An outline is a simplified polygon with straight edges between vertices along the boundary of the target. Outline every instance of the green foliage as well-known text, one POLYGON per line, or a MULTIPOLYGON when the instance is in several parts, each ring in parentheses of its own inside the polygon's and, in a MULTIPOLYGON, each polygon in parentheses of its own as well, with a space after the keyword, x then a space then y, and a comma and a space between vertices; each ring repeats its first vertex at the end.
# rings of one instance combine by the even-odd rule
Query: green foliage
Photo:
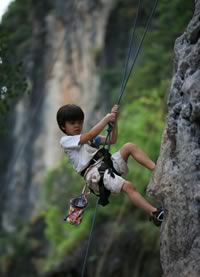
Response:
POLYGON ((107 98, 108 95, 109 97, 110 102, 115 102, 119 91, 119 81, 121 77, 121 68, 115 67, 117 68, 109 69, 104 69, 100 70, 101 81, 103 85, 104 92, 107 98))
POLYGON ((54 266, 65 256, 70 254, 77 245, 79 245, 84 238, 88 233, 89 228, 91 223, 90 224, 91 218, 91 212, 88 210, 84 217, 84 221, 78 226, 70 225, 62 221, 60 210, 56 207, 51 207, 48 212, 46 216, 47 229, 46 230, 46 235, 49 240, 51 244, 51 248, 45 266, 44 271, 49 269, 54 266))
POLYGON ((2 231, 0 234, 0 238, 1 252, 4 254, 0 256, 0 274, 1 276, 5 274, 6 277, 6 275, 12 267, 13 265, 13 261, 14 261, 19 264, 24 262, 25 259, 28 259, 32 253, 34 249, 34 244, 35 246, 38 242, 32 238, 27 238, 28 234, 28 231, 30 231, 31 227, 33 228, 33 226, 29 226, 27 225, 27 226, 22 228, 17 231, 19 232, 7 233, 2 231))
MULTIPOLYGON (((83 178, 78 175, 65 158, 55 169, 50 171, 45 178, 44 187, 44 199, 47 205, 43 212, 46 224, 46 229, 45 234, 50 244, 50 250, 46 261, 43 266, 44 266, 43 270, 46 271, 56 264, 65 256, 70 254, 88 234, 90 228, 96 200, 96 197, 92 193, 89 198, 89 204, 85 211, 82 223, 79 226, 71 225, 63 221, 64 216, 68 211, 70 198, 80 195, 84 184, 83 178)), ((123 197, 117 199, 111 200, 112 206, 98 209, 98 221, 101 221, 106 218, 112 217, 117 215, 120 209, 120 205, 123 201, 123 197)))
MULTIPOLYGON (((140 97, 146 91, 149 96, 148 90, 154 88, 160 88, 160 94, 164 97, 172 75, 173 55, 173 48, 175 39, 183 33, 192 15, 194 9, 194 5, 193 1, 188 1, 184 2, 181 0, 176 0, 170 3, 166 0, 159 2, 156 15, 153 21, 151 30, 147 33, 142 50, 141 50, 137 64, 137 68, 132 75, 127 86, 127 101, 134 97, 140 97), (163 81, 165 85, 163 87, 163 81)), ((138 39, 140 39, 143 31, 141 27, 137 32, 138 39)))
MULTIPOLYGON (((82 179, 75 172, 66 160, 65 158, 56 168, 48 173, 45 180, 44 187, 44 198, 47 205, 43 213, 46 223, 46 229, 45 234, 50 243, 50 249, 48 257, 43 270, 49 270, 49 268, 57 263, 64 255, 70 251, 77 242, 84 236, 86 227, 84 223, 82 224, 80 228, 76 228, 65 223, 63 219, 69 207, 69 199, 76 196, 80 194, 84 184, 82 179)), ((87 223, 87 219, 83 222, 87 223)))
POLYGON ((25 69, 23 65, 23 60, 25 60, 25 52, 29 46, 28 42, 30 38, 31 31, 27 11, 30 1, 19 0, 11 3, 9 7, 9 11, 4 15, 0 27, 0 73, 1 78, 0 87, 0 125, 2 129, 5 115, 6 116, 9 109, 14 103, 18 99, 23 96, 26 91, 27 93, 28 85, 25 76, 25 69))
POLYGON ((47 238, 49 241, 51 246, 49 254, 45 266, 45 270, 49 270, 50 267, 54 265, 65 255, 70 252, 73 248, 87 232, 87 226, 90 219, 86 217, 80 226, 71 226, 63 221, 64 215, 68 212, 69 204, 69 200, 74 197, 80 195, 81 192, 84 185, 83 179, 76 173, 65 158, 58 166, 58 167, 51 171, 47 174, 44 186, 44 198, 47 203, 47 207, 44 212, 44 215, 47 226, 45 233, 47 238))

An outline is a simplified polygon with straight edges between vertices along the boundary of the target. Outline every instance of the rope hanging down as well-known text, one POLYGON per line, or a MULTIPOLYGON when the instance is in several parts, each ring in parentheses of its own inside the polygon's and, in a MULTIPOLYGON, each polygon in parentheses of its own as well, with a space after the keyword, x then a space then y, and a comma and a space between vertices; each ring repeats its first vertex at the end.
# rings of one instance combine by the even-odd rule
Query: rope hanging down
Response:
MULTIPOLYGON (((126 86, 132 71, 136 61, 146 35, 150 25, 151 21, 156 9, 159 0, 155 0, 151 13, 149 17, 144 31, 135 55, 129 71, 128 73, 128 68, 131 52, 133 45, 133 41, 135 33, 138 16, 141 4, 141 0, 139 0, 138 3, 138 7, 136 17, 134 21, 133 28, 129 45, 129 48, 126 60, 124 72, 123 77, 120 88, 119 97, 117 103, 119 106, 120 104, 126 88, 126 86)), ((89 251, 90 246, 93 232, 96 219, 98 203, 99 199, 97 198, 95 210, 93 216, 92 224, 88 241, 87 246, 86 252, 85 254, 84 261, 81 273, 81 277, 84 277, 89 251)), ((108 125, 106 141, 107 143, 108 141, 109 143, 111 131, 112 132, 113 127, 112 123, 108 125)), ((109 151, 110 146, 108 142, 108 149, 109 151)))
POLYGON ((126 57, 126 59, 124 71, 123 78, 121 82, 120 89, 120 93, 121 97, 119 98, 117 103, 120 104, 121 99, 122 95, 121 95, 123 90, 124 84, 125 82, 128 69, 129 62, 132 48, 133 48, 135 32, 137 24, 138 18, 139 13, 141 4, 141 0, 139 0, 138 3, 137 11, 135 19, 133 25, 132 32, 129 44, 128 53, 126 57))
MULTIPOLYGON (((151 13, 148 20, 144 31, 138 47, 136 51, 136 52, 135 56, 131 65, 131 67, 126 78, 125 79, 125 75, 127 72, 128 68, 128 64, 130 56, 130 54, 133 44, 133 38, 135 30, 132 33, 131 39, 130 41, 129 52, 126 64, 124 73, 124 77, 122 83, 120 91, 120 94, 118 99, 117 104, 120 105, 121 100, 126 88, 126 86, 132 71, 143 43, 148 30, 153 16, 155 12, 158 2, 158 0, 155 0, 154 5, 152 9, 151 13)), ((139 1, 139 6, 140 8, 140 0, 139 1)), ((133 25, 136 26, 136 25, 137 24, 133 25)), ((139 8, 138 9, 139 12, 139 8)))
MULTIPOLYGON (((131 54, 131 51, 133 47, 134 41, 135 32, 138 19, 139 12, 141 4, 141 0, 139 0, 138 3, 137 11, 136 16, 133 23, 132 32, 129 44, 128 53, 126 57, 126 60, 124 70, 123 78, 121 82, 120 88, 121 93, 123 91, 124 84, 126 80, 126 77, 128 69, 129 62, 131 54)), ((113 128, 113 124, 110 122, 108 125, 106 132, 107 131, 106 141, 105 139, 104 147, 107 145, 108 152, 110 149, 110 136, 113 128)), ((117 103, 119 106, 122 96, 122 95, 121 96, 117 103)))
POLYGON ((88 240, 87 247, 84 259, 83 267, 82 268, 81 277, 84 277, 87 261, 89 250, 92 238, 94 228, 96 220, 97 209, 98 207, 99 198, 97 198, 96 203, 95 210, 93 216, 92 223, 89 236, 88 240))

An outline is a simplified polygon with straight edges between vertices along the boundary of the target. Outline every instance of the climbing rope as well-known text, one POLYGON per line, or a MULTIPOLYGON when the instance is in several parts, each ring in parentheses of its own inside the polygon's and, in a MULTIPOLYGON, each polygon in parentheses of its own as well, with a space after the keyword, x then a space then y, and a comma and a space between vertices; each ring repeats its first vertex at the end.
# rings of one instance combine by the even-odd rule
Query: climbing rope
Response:
POLYGON ((123 78, 121 82, 120 89, 120 96, 118 102, 117 102, 119 106, 122 97, 121 93, 122 93, 124 86, 124 84, 125 82, 128 69, 129 62, 131 54, 131 51, 133 47, 135 34, 138 18, 139 13, 141 4, 141 0, 139 0, 137 7, 138 5, 136 16, 133 24, 131 36, 129 44, 128 53, 126 57, 126 60, 124 70, 123 78))
MULTIPOLYGON (((119 106, 125 91, 127 83, 131 74, 136 61, 140 51, 146 35, 150 25, 152 19, 156 9, 158 2, 158 0, 155 0, 151 13, 147 22, 146 26, 139 44, 137 49, 136 52, 135 56, 131 65, 131 67, 126 78, 125 77, 125 73, 124 76, 121 87, 119 97, 117 103, 119 106)), ((129 52, 131 52, 132 47, 133 43, 132 44, 134 33, 133 31, 132 36, 130 41, 129 52)), ((125 69, 125 72, 127 72, 128 65, 128 61, 127 61, 125 69)), ((129 55, 130 58, 130 53, 129 55)))
POLYGON ((96 220, 97 208, 98 208, 99 198, 97 198, 96 203, 95 210, 93 216, 92 223, 89 236, 87 244, 87 247, 85 255, 83 264, 82 268, 81 277, 84 277, 86 267, 89 251, 90 246, 92 239, 93 232, 96 220))

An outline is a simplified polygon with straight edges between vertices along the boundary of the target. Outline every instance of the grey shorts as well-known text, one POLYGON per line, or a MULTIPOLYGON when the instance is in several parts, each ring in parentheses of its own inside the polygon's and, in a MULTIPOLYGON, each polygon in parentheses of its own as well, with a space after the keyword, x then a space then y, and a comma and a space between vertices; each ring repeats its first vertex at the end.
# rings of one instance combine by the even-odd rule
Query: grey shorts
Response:
MULTIPOLYGON (((116 174, 115 173, 113 178, 109 173, 107 169, 104 174, 103 180, 104 182, 104 186, 113 193, 119 193, 121 190, 125 180, 120 176, 116 174)), ((85 177, 87 184, 88 182, 89 187, 93 189, 95 192, 99 192, 98 183, 100 179, 100 175, 98 171, 99 166, 100 168, 101 163, 97 163, 96 165, 92 166, 91 167, 88 171, 85 177)), ((113 165, 117 172, 118 172, 122 175, 126 175, 128 172, 128 168, 127 164, 123 159, 121 156, 120 151, 118 151, 111 156, 113 163, 113 165)))

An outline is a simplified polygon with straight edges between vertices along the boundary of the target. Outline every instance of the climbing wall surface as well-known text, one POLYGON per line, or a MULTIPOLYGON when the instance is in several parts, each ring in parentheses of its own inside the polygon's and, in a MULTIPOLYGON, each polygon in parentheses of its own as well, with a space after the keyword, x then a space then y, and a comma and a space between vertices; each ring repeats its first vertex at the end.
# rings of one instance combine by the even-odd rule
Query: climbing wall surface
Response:
POLYGON ((189 276, 194 277, 200 276, 200 215, 200 175, 199 171, 200 167, 200 19, 200 0, 197 0, 195 4, 195 11, 193 17, 185 31, 175 42, 175 47, 174 70, 168 102, 168 115, 159 157, 156 170, 148 187, 148 193, 158 199, 162 204, 166 210, 166 216, 161 228, 161 260, 164 277, 180 276, 185 277, 189 276))

